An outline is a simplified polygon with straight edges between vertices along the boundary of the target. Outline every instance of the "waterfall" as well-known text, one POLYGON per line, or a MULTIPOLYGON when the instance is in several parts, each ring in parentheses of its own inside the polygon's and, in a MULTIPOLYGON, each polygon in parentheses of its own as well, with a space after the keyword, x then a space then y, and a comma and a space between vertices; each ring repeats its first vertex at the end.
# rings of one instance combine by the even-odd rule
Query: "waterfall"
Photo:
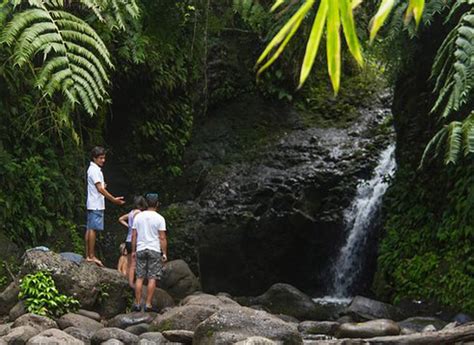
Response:
POLYGON ((344 213, 344 220, 348 236, 332 269, 333 275, 333 288, 332 295, 339 297, 346 297, 350 296, 350 289, 357 281, 363 267, 363 255, 367 248, 367 238, 374 222, 377 218, 380 209, 382 198, 389 185, 388 179, 393 176, 396 168, 396 164, 394 156, 395 146, 396 145, 392 144, 382 152, 380 156, 371 180, 359 182, 355 198, 349 207, 344 213))

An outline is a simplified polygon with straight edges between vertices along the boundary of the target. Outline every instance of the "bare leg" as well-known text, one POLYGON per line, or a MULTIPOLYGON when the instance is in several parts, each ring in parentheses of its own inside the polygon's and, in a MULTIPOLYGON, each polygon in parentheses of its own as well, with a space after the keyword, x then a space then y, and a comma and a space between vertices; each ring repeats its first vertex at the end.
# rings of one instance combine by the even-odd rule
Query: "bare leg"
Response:
POLYGON ((135 286, 134 282, 135 274, 135 270, 136 260, 135 260, 130 256, 132 255, 128 255, 129 261, 128 272, 129 286, 132 288, 136 287, 135 286))
POLYGON ((152 303, 153 295, 155 290, 156 284, 156 279, 150 279, 149 277, 148 282, 147 289, 146 306, 150 308, 152 307, 152 303))
POLYGON ((95 256, 95 251, 96 235, 96 231, 94 230, 90 230, 89 233, 89 260, 87 261, 92 261, 96 263, 97 265, 102 266, 103 266, 102 262, 95 256))
POLYGON ((143 284, 143 278, 137 278, 135 288, 135 303, 136 305, 140 305, 141 303, 142 292, 143 284))
POLYGON ((85 250, 86 260, 88 261, 92 261, 91 259, 89 243, 90 233, 94 230, 87 229, 85 235, 85 250))

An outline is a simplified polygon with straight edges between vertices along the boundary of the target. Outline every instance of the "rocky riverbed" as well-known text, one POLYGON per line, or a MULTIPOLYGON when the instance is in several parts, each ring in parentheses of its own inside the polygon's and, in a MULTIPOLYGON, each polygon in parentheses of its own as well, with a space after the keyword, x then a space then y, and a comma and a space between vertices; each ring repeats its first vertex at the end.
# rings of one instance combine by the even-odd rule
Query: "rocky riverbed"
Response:
POLYGON ((159 313, 127 312, 130 301, 130 293, 126 279, 115 270, 103 268, 84 262, 73 262, 54 252, 31 251, 26 253, 18 280, 25 274, 39 270, 49 270, 61 292, 75 297, 80 301, 82 309, 55 319, 27 313, 23 301, 18 301, 18 281, 13 282, 0 296, 0 344, 185 344, 358 344, 447 344, 474 340, 474 326, 467 315, 458 315, 450 320, 443 320, 434 316, 407 315, 407 311, 391 305, 359 296, 355 297, 348 306, 342 307, 318 303, 293 286, 279 283, 272 286, 263 294, 258 296, 235 297, 223 292, 213 295, 200 292, 199 282, 183 260, 170 261, 166 266, 165 275, 156 294, 155 303, 159 313), (101 287, 107 286, 108 298, 99 298, 101 287))

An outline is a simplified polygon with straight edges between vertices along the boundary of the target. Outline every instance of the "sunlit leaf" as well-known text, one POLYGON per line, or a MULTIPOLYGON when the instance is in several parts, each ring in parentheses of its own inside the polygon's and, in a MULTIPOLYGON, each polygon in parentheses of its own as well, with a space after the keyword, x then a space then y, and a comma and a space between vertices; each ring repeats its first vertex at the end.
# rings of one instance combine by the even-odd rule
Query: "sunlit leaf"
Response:
POLYGON ((351 53, 359 64, 359 65, 363 66, 363 60, 360 43, 358 38, 354 20, 353 15, 353 11, 351 5, 350 0, 339 0, 341 21, 342 23, 343 29, 347 44, 351 53))
POLYGON ((334 91, 337 94, 339 90, 340 83, 341 63, 341 46, 339 30, 340 29, 339 6, 339 2, 335 1, 329 1, 328 11, 327 32, 327 54, 328 70, 334 91))
POLYGON ((372 42, 380 29, 382 27, 386 20, 395 3, 396 3, 396 0, 383 0, 380 5, 375 15, 372 19, 372 23, 370 31, 370 41, 372 42))

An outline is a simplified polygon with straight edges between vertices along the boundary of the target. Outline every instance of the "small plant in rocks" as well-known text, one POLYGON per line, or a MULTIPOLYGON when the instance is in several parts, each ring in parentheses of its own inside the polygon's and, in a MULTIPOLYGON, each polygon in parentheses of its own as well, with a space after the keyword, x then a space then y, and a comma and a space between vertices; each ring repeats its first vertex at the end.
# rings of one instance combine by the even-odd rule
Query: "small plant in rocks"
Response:
POLYGON ((59 317, 66 313, 76 311, 79 307, 79 301, 75 298, 60 294, 50 273, 46 271, 38 271, 38 272, 26 275, 21 281, 19 298, 24 300, 28 312, 43 316, 54 317, 59 317))

